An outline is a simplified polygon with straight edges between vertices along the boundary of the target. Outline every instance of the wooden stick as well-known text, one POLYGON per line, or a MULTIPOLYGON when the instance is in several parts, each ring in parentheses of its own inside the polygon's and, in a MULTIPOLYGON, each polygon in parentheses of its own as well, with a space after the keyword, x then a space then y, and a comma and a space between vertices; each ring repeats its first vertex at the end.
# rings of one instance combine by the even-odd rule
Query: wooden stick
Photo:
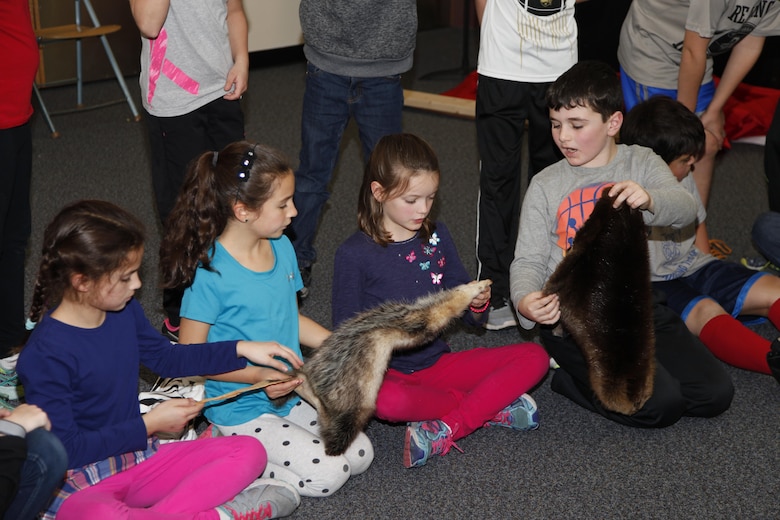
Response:
POLYGON ((405 89, 404 92, 404 105, 408 107, 437 112, 460 117, 471 118, 475 118, 475 100, 454 97, 405 89))
POLYGON ((292 376, 286 379, 273 380, 265 380, 250 386, 223 394, 219 396, 204 399, 199 402, 206 403, 212 401, 226 400, 244 393, 247 392, 259 389, 278 383, 289 381, 294 379, 292 376))

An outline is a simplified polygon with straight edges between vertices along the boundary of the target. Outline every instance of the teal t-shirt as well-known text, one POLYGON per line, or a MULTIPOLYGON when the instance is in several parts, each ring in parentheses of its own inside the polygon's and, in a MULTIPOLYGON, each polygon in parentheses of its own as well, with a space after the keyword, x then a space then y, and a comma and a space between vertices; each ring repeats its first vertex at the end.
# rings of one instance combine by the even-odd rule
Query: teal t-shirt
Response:
MULTIPOLYGON (((237 262, 218 241, 213 249, 212 272, 198 267, 193 283, 184 293, 181 310, 182 317, 212 325, 207 338, 209 342, 227 340, 275 341, 292 349, 300 356, 298 308, 296 292, 303 286, 292 245, 286 236, 270 240, 275 259, 273 269, 263 272, 251 271, 237 262)), ((296 395, 280 406, 276 406, 263 390, 244 393, 233 399, 211 403, 203 409, 208 420, 218 425, 232 426, 244 423, 264 413, 271 413, 281 416, 286 416, 299 399, 296 395)), ((208 379, 205 387, 206 397, 214 397, 249 385, 208 379)))

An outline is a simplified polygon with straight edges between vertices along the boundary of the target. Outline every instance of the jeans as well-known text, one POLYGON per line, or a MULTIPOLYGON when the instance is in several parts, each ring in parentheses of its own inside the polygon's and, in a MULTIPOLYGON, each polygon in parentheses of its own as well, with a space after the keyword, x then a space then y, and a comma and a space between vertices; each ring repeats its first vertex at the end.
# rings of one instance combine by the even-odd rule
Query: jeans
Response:
POLYGON ((342 135, 350 118, 354 118, 358 128, 365 163, 377 141, 383 136, 401 132, 403 103, 403 92, 400 75, 374 78, 347 77, 328 73, 309 63, 307 67, 307 72, 302 114, 301 149, 299 159, 299 167, 295 174, 296 185, 294 199, 298 214, 293 220, 289 230, 300 268, 308 268, 317 259, 313 243, 322 209, 329 197, 328 187, 337 161, 342 135))
POLYGON ((780 212, 773 211, 769 211, 759 215, 754 223, 752 230, 752 240, 757 250, 768 260, 776 266, 780 266, 780 212))
POLYGON ((5 515, 5 519, 22 520, 28 520, 36 518, 39 511, 44 510, 53 496, 53 492, 63 481, 67 467, 67 455, 65 449, 57 437, 49 431, 39 428, 28 433, 26 437, 28 454, 23 466, 19 488, 15 497, 5 515))

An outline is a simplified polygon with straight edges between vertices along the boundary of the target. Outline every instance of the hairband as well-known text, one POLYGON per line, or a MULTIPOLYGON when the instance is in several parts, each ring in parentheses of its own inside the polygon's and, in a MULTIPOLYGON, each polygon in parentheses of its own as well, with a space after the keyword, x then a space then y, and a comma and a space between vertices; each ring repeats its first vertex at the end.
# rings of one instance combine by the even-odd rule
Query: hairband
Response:
POLYGON ((239 181, 246 182, 248 181, 251 171, 256 155, 254 150, 256 145, 254 145, 245 153, 241 162, 241 169, 238 171, 237 176, 239 181))

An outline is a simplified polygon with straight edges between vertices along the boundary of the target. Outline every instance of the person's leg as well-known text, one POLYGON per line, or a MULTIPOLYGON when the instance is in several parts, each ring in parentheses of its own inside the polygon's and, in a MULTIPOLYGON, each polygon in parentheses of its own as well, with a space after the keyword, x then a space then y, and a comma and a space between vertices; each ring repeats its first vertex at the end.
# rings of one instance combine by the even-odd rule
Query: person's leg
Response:
POLYGON ((258 477, 266 465, 266 451, 256 439, 244 436, 167 443, 161 446, 158 452, 150 458, 95 485, 77 492, 66 499, 57 514, 57 519, 110 518, 115 519, 150 520, 164 517, 172 520, 197 519, 218 519, 216 508, 231 500, 258 477))
POLYGON ((357 123, 362 149, 364 164, 368 161, 370 154, 380 138, 386 135, 396 134, 402 132, 403 92, 400 75, 375 78, 353 78, 351 87, 350 106, 351 113, 357 123))
POLYGON ((15 128, 0 130, 0 271, 3 275, 0 279, 0 358, 5 358, 11 355, 13 348, 21 345, 25 332, 24 265, 27 242, 31 231, 30 196, 30 183, 32 164, 32 138, 29 123, 15 128))
POLYGON ((11 519, 26 520, 37 518, 39 512, 45 510, 48 504, 52 500, 54 490, 60 485, 64 478, 67 467, 67 454, 62 444, 54 434, 42 428, 38 428, 28 433, 26 437, 27 445, 27 457, 22 469, 20 484, 16 495, 5 514, 5 518, 11 519))
POLYGON ((223 98, 219 98, 204 107, 208 122, 207 126, 209 146, 201 152, 212 150, 219 151, 229 144, 235 142, 240 141, 245 139, 245 134, 244 117, 239 100, 226 100, 223 98))
MULTIPOLYGON (((780 266, 780 212, 772 211, 760 214, 757 218, 752 228, 751 235, 754 244, 757 250, 771 263, 776 266, 780 266)), ((776 196, 780 199, 780 179, 778 179, 777 193, 776 196)), ((780 127, 780 121, 777 126, 780 127)), ((780 169, 778 175, 780 178, 780 169)))
POLYGON ((563 158, 552 137, 549 113, 546 101, 546 92, 549 87, 550 83, 531 84, 531 89, 528 118, 529 163, 528 178, 529 183, 535 174, 563 158))
MULTIPOLYGON (((216 425, 221 435, 251 435, 260 440, 268 448, 268 464, 262 477, 281 480, 290 484, 303 496, 320 497, 329 496, 342 487, 351 474, 351 467, 345 456, 329 456, 325 454, 325 447, 321 438, 309 431, 309 425, 304 426, 294 422, 290 416, 282 417, 271 414, 264 414, 259 417, 245 423, 234 426, 216 425)), ((373 457, 373 450, 367 455, 373 457)))
POLYGON ((299 166, 295 174, 296 182, 294 200, 298 213, 288 228, 297 256, 300 269, 309 269, 316 259, 316 253, 313 244, 322 209, 329 197, 328 187, 337 161, 341 139, 349 118, 350 86, 351 78, 330 74, 308 63, 302 113, 301 134, 301 148, 299 158, 299 166))
MULTIPOLYGON (((771 123, 767 132, 764 153, 764 165, 766 178, 768 183, 767 187, 769 202, 769 209, 774 212, 780 212, 780 103, 778 103, 771 123)), ((776 266, 780 264, 773 262, 776 266)))
MULTIPOLYGON (((521 175, 521 153, 525 121, 528 116, 529 92, 530 84, 479 76, 477 88, 476 115, 477 145, 480 157, 480 188, 477 212, 477 231, 476 248, 478 263, 478 279, 492 279, 492 310, 507 307, 509 298, 509 266, 513 259, 519 223, 522 184, 521 175)), ((516 325, 510 312, 503 327, 494 320, 496 329, 516 325)))
POLYGON ((388 372, 378 394, 376 416, 391 422, 442 420, 451 428, 455 440, 466 436, 482 426, 508 405, 539 382, 548 369, 548 357, 540 346, 529 343, 490 348, 479 348, 445 354, 432 367, 410 374, 405 374, 392 370, 388 372))

